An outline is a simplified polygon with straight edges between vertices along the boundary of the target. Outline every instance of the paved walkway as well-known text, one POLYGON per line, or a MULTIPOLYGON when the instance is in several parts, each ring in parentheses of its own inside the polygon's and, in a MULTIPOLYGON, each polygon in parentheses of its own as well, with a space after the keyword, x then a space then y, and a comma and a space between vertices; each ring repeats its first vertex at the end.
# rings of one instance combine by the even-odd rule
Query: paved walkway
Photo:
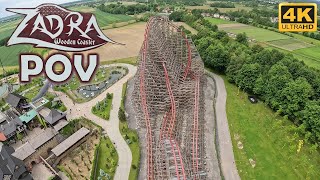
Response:
MULTIPOLYGON (((94 122, 102 127, 106 132, 111 140, 114 144, 117 151, 119 157, 118 166, 115 175, 114 180, 124 180, 129 178, 130 168, 131 168, 132 154, 130 149, 121 134, 119 128, 118 110, 119 110, 121 102, 122 88, 123 84, 133 77, 136 72, 136 67, 128 64, 112 64, 111 66, 123 66, 127 67, 129 71, 128 74, 95 98, 85 103, 78 104, 73 102, 68 96, 61 92, 54 91, 66 106, 68 108, 67 113, 67 119, 73 119, 78 118, 82 116, 94 122), (102 101, 106 96, 107 93, 113 93, 113 105, 110 114, 110 119, 111 120, 107 121, 98 117, 91 113, 91 108, 96 105, 97 101, 102 101)), ((50 89, 51 93, 54 90, 50 89)))
POLYGON ((217 125, 217 129, 219 149, 221 168, 224 179, 229 180, 240 180, 240 176, 239 176, 235 162, 231 138, 229 130, 228 122, 226 112, 226 102, 227 96, 226 89, 224 84, 224 80, 219 76, 215 74, 211 73, 210 72, 211 75, 214 79, 216 83, 216 89, 217 93, 215 110, 216 110, 217 125))

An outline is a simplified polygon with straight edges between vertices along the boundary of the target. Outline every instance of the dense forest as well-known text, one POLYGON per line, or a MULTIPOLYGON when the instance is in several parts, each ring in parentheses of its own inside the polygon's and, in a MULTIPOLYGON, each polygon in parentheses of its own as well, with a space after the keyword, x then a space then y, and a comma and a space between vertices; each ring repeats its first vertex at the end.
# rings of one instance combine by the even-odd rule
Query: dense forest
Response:
POLYGON ((249 44, 246 34, 238 34, 235 40, 230 38, 226 32, 218 30, 217 26, 211 24, 201 16, 201 11, 197 10, 193 10, 191 15, 184 12, 175 12, 170 15, 170 19, 175 20, 181 20, 198 30, 198 34, 192 37, 205 64, 205 66, 221 73, 226 74, 228 80, 247 92, 255 95, 265 102, 270 108, 294 122, 297 126, 297 130, 300 134, 305 136, 305 139, 311 141, 318 147, 317 143, 320 139, 320 72, 314 69, 309 67, 302 62, 296 59, 290 54, 284 54, 276 50, 271 50, 265 49, 259 45, 253 45, 249 44))

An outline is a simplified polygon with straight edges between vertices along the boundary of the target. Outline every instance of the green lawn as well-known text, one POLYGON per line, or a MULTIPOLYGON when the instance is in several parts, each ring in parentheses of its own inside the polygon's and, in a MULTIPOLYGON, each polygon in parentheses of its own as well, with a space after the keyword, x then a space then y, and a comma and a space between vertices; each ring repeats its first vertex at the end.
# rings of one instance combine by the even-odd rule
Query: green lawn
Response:
POLYGON ((98 116, 103 119, 108 120, 109 120, 110 117, 110 113, 112 105, 113 94, 111 94, 107 93, 107 97, 103 100, 98 102, 95 106, 92 107, 92 113, 98 116))
POLYGON ((310 145, 305 141, 300 153, 297 153, 297 149, 299 140, 304 140, 297 133, 296 127, 287 119, 278 116, 263 103, 252 104, 248 101, 246 93, 240 92, 238 96, 238 88, 234 85, 229 83, 225 80, 226 87, 228 96, 227 101, 227 113, 233 146, 233 150, 235 154, 236 164, 240 175, 242 179, 280 179, 278 180, 288 179, 292 180, 297 179, 318 179, 320 176, 320 171, 317 170, 320 168, 320 159, 319 152, 310 152, 310 145), (257 163, 254 169, 249 162, 250 157, 257 163), (239 141, 243 144, 243 149, 239 149, 237 145, 239 141))
POLYGON ((127 64, 136 65, 137 63, 137 58, 139 57, 130 57, 128 58, 119 59, 115 60, 107 61, 102 61, 101 60, 100 65, 105 65, 119 63, 123 63, 127 64))
POLYGON ((224 20, 222 19, 207 17, 204 18, 209 21, 211 23, 216 25, 223 24, 234 24, 238 22, 224 20))
POLYGON ((99 148, 99 156, 97 156, 97 160, 96 177, 99 177, 100 175, 100 169, 101 169, 110 176, 110 179, 113 179, 117 166, 119 157, 118 156, 117 152, 113 145, 111 141, 108 137, 101 137, 99 148))

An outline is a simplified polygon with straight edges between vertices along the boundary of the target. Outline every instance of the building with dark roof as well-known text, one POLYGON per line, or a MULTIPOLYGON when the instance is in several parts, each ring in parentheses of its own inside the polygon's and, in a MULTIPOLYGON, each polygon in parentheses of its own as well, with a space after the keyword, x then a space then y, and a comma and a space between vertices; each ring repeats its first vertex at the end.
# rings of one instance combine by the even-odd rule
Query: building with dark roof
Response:
POLYGON ((14 150, 12 147, 6 146, 1 143, 0 144, 0 180, 31 180, 33 179, 31 175, 27 170, 25 166, 23 161, 11 155, 13 152, 14 154, 14 150))
POLYGON ((10 93, 5 99, 6 102, 13 108, 14 108, 21 113, 22 113, 23 110, 25 110, 29 109, 30 105, 28 105, 27 99, 23 96, 20 95, 16 93, 10 93))
POLYGON ((65 119, 66 119, 66 113, 64 113, 60 111, 55 109, 50 109, 45 107, 43 108, 39 111, 39 114, 44 118, 47 123, 53 126, 60 120, 65 119))
POLYGON ((8 111, 5 113, 0 113, 3 120, 0 124, 0 130, 1 136, 0 141, 7 141, 8 139, 12 139, 19 131, 19 133, 24 131, 26 127, 25 126, 17 116, 12 114, 14 112, 8 111))

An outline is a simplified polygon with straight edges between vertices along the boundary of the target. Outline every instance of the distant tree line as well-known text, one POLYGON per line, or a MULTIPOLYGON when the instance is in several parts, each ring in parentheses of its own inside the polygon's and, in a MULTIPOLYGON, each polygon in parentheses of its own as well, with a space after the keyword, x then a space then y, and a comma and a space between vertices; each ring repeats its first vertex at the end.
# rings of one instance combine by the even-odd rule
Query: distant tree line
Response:
POLYGON ((138 14, 143 12, 150 11, 151 7, 144 4, 125 5, 123 5, 119 3, 116 4, 110 4, 108 5, 102 4, 97 7, 99 9, 102 11, 113 14, 126 14, 131 15, 138 14))
POLYGON ((203 5, 206 1, 207 0, 157 0, 155 1, 154 2, 154 3, 158 3, 162 4, 160 3, 173 4, 182 4, 190 6, 199 6, 203 5))
POLYGON ((308 140, 318 145, 320 138, 320 72, 307 66, 303 62, 296 59, 290 54, 284 54, 275 49, 271 50, 265 49, 259 45, 249 45, 245 34, 238 34, 235 40, 229 37, 227 33, 219 30, 202 17, 200 12, 195 10, 190 14, 183 12, 176 12, 170 15, 170 19, 175 20, 176 18, 185 22, 192 27, 198 30, 198 34, 191 36, 205 64, 205 66, 219 72, 226 74, 228 80, 250 94, 256 95, 267 104, 270 108, 294 122, 301 133, 308 140))
POLYGON ((233 3, 229 2, 215 2, 210 4, 211 7, 224 8, 235 8, 235 5, 233 3))

